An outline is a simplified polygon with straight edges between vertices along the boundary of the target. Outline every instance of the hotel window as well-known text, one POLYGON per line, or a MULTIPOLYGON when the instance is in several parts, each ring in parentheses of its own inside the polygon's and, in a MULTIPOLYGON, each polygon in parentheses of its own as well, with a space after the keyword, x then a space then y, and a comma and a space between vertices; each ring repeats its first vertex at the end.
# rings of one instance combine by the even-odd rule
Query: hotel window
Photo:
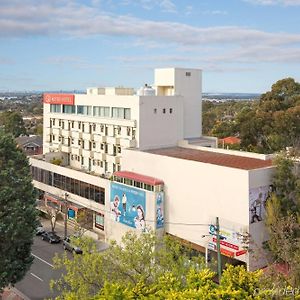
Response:
POLYGON ((126 119, 130 119, 131 117, 131 109, 129 108, 125 108, 124 111, 124 118, 126 119))
POLYGON ((174 113, 173 112, 173 109, 171 107, 169 110, 170 114, 174 113))
POLYGON ((50 112, 53 113, 61 113, 61 105, 59 104, 50 104, 50 112))
POLYGON ((110 107, 100 106, 94 106, 93 109, 93 115, 97 117, 104 117, 109 118, 110 116, 110 107))
POLYGON ((157 108, 153 108, 155 109, 153 110, 155 115, 157 112, 157 108))
POLYGON ((127 127, 127 136, 130 136, 131 130, 131 128, 129 127, 127 127))
POLYGON ((75 114, 76 111, 75 106, 76 105, 63 105, 63 113, 70 114, 75 114))
POLYGON ((96 143, 94 142, 92 143, 94 150, 96 147, 96 143))
POLYGON ((166 113, 166 109, 164 107, 163 111, 164 115, 166 113))
POLYGON ((104 125, 102 123, 100 126, 100 131, 103 132, 104 132, 104 125))
POLYGON ((191 76, 191 72, 186 72, 186 76, 189 77, 191 76))
POLYGON ((81 122, 78 122, 78 129, 81 129, 81 122))
POLYGON ((59 120, 59 125, 61 128, 62 122, 62 120, 59 120))
POLYGON ((74 128, 74 121, 71 122, 71 127, 74 128))
POLYGON ((131 112, 130 108, 124 108, 116 107, 112 107, 112 116, 113 118, 124 119, 130 119, 131 112))
POLYGON ((77 114, 88 115, 92 115, 92 108, 91 106, 87 106, 77 105, 77 114))
POLYGON ((100 213, 95 213, 95 227, 99 229, 104 230, 104 215, 100 213))

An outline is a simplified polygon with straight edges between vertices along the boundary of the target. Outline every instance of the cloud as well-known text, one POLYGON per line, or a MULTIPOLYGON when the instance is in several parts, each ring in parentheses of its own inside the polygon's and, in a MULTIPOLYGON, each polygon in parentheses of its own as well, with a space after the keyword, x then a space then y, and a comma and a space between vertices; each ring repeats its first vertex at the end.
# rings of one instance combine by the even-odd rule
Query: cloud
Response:
POLYGON ((171 13, 175 13, 177 12, 177 8, 173 1, 171 0, 122 0, 118 3, 121 5, 130 6, 139 6, 146 10, 160 9, 163 12, 171 13))
POLYGON ((12 0, 9 2, 0 2, 0 37, 49 36, 60 36, 82 37, 98 35, 121 36, 144 38, 148 40, 161 41, 168 43, 175 43, 181 45, 193 45, 217 43, 222 44, 241 44, 246 45, 259 43, 283 45, 286 44, 300 42, 300 34, 276 33, 271 33, 253 29, 233 26, 203 27, 197 27, 175 22, 170 22, 152 21, 129 16, 122 16, 114 15, 100 11, 93 7, 89 7, 84 5, 65 1, 65 5, 57 4, 57 1, 52 1, 40 3, 30 6, 31 1, 27 0, 22 1, 12 0))
POLYGON ((249 2, 260 5, 273 5, 290 6, 299 6, 300 4, 300 0, 245 0, 243 1, 249 2))
POLYGON ((93 63, 91 63, 84 59, 79 57, 73 56, 52 56, 54 57, 49 57, 44 60, 44 63, 58 66, 63 67, 67 66, 67 67, 71 66, 77 69, 101 69, 102 67, 103 66, 93 63))
MULTIPOLYGON (((46 2, 35 0, 0 0, 0 38, 4 39, 18 37, 25 38, 29 36, 35 36, 70 37, 78 39, 93 36, 130 37, 130 43, 123 47, 138 47, 152 51, 153 55, 146 57, 121 57, 117 59, 125 64, 139 61, 145 63, 149 60, 154 63, 163 63, 171 65, 175 63, 190 63, 195 62, 201 64, 217 63, 224 64, 235 62, 240 62, 246 64, 252 64, 258 62, 269 62, 300 63, 299 55, 300 34, 280 32, 269 32, 245 27, 231 26, 223 26, 207 27, 193 26, 177 22, 153 21, 136 17, 112 14, 95 7, 81 4, 72 0, 50 0, 46 2), (166 49, 168 49, 167 54, 161 55, 166 49)), ((48 58, 44 63, 64 66, 68 65, 77 68, 101 68, 101 65, 95 65, 86 59, 78 57, 63 57, 57 56, 48 58)), ((171 1, 137 0, 139 4, 152 6, 160 4, 170 9, 174 8, 171 1)), ((192 7, 187 7, 186 11, 192 12, 192 7)), ((221 11, 214 11, 215 14, 226 13, 221 11)), ((0 59, 0 64, 6 61, 0 59)), ((126 0, 128 4, 132 0, 126 0)))

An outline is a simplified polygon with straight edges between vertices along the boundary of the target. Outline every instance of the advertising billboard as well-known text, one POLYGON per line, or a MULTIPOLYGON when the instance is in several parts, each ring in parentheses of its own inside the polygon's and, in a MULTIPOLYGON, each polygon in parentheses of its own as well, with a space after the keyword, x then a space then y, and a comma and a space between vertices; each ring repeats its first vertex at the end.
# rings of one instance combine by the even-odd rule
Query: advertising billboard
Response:
POLYGON ((263 186, 255 188, 250 189, 249 192, 249 207, 250 223, 253 223, 262 221, 264 217, 265 213, 266 203, 270 196, 273 190, 273 186, 271 185, 269 186, 263 186))
POLYGON ((156 194, 156 228, 163 228, 164 226, 164 196, 163 192, 160 192, 156 194))
POLYGON ((110 201, 111 211, 111 218, 115 221, 140 230, 145 230, 146 224, 146 192, 135 188, 116 183, 111 183, 111 197, 110 201))

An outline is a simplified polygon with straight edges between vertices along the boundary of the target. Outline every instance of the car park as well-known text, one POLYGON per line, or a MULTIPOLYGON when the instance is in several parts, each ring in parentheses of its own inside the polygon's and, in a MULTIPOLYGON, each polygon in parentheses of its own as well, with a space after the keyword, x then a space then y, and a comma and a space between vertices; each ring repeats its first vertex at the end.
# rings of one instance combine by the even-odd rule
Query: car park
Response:
POLYGON ((50 243, 60 243, 61 239, 58 235, 53 232, 46 232, 45 230, 45 232, 41 234, 41 236, 42 240, 47 241, 50 243))
POLYGON ((72 252, 78 254, 82 254, 82 249, 80 247, 76 246, 72 240, 72 238, 68 237, 66 237, 63 241, 63 247, 64 249, 72 252))

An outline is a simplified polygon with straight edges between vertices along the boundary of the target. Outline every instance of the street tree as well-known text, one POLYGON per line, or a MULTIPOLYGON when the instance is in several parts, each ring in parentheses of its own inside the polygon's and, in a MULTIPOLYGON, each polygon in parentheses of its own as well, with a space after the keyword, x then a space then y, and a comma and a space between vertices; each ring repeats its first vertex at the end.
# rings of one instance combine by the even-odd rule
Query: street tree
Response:
POLYGON ((25 155, 17 146, 12 136, 0 132, 0 238, 0 289, 9 285, 13 285, 17 282, 22 279, 32 263, 31 248, 33 241, 34 232, 37 225, 37 214, 35 206, 35 194, 29 167, 28 161, 25 155))
POLYGON ((65 255, 55 258, 55 267, 67 271, 57 280, 52 282, 51 286, 57 288, 61 295, 55 299, 70 299, 74 300, 85 299, 92 299, 96 300, 105 299, 203 299, 269 299, 266 287, 260 291, 260 284, 261 272, 247 272, 245 268, 241 266, 235 267, 227 266, 223 274, 220 284, 215 284, 216 273, 206 267, 202 257, 191 257, 192 251, 173 239, 158 239, 153 232, 148 232, 138 235, 130 231, 123 238, 120 246, 114 241, 105 252, 98 253, 91 239, 84 238, 79 242, 84 254, 70 259, 65 255))

